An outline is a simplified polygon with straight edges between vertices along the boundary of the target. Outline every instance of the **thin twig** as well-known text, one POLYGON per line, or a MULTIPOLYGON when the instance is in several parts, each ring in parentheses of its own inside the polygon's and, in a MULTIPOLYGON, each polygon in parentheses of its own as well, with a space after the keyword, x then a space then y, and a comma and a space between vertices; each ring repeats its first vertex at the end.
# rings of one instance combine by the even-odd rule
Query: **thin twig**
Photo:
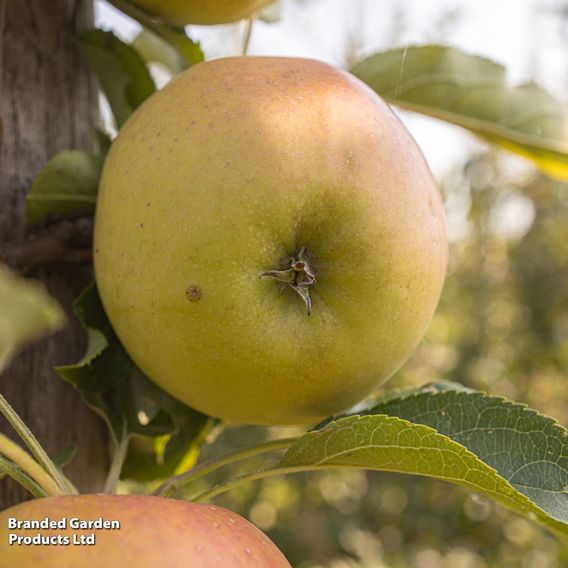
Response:
POLYGON ((198 495, 191 500, 194 502, 200 502, 207 501, 221 494, 229 491, 237 487, 250 482, 270 477, 305 471, 309 471, 309 468, 296 467, 290 467, 288 468, 273 468, 259 471, 238 477, 216 486, 198 495))
POLYGON ((107 493, 115 493, 118 481, 119 481, 123 466, 126 458, 129 442, 129 437, 127 434, 127 430, 126 423, 124 423, 121 437, 116 447, 109 472, 105 483, 104 492, 107 493))
POLYGON ((171 496, 187 485, 225 466, 272 451, 286 449, 298 438, 293 437, 274 440, 259 445, 234 452, 215 460, 211 460, 194 469, 171 478, 166 481, 152 494, 162 496, 171 496))
POLYGON ((77 490, 73 485, 55 465, 33 434, 4 397, 0 393, 0 411, 11 425, 39 463, 64 494, 78 494, 77 490))
POLYGON ((246 21, 246 26, 243 44, 243 48, 242 55, 245 56, 248 54, 253 28, 254 27, 255 15, 253 15, 246 21))
POLYGON ((2 470, 31 491, 30 487, 25 485, 22 479, 18 479, 17 470, 10 466, 10 462, 18 467, 20 471, 30 478, 44 491, 46 495, 54 496, 63 494, 63 492, 54 480, 23 448, 4 435, 0 433, 0 457, 7 458, 8 461, 2 461, 2 470))
POLYGON ((48 493, 34 480, 25 473, 22 470, 18 465, 0 455, 0 479, 6 476, 10 477, 23 487, 29 491, 33 496, 38 498, 47 497, 48 493))

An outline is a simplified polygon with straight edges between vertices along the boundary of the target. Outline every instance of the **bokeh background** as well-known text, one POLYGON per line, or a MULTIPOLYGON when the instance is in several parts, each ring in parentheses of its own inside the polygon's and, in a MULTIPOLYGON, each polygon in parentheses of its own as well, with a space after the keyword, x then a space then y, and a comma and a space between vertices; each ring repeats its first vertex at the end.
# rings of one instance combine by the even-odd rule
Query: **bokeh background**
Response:
MULTIPOLYGON (((389 382, 386 389, 412 387, 443 378, 528 404, 568 427, 568 187, 541 175, 523 160, 483 144, 464 131, 431 119, 400 113, 426 155, 439 182, 445 201, 451 245, 449 272, 439 309, 423 342, 408 363, 389 382)), ((242 514, 263 529, 285 553, 295 568, 494 568, 560 568, 568 566, 568 554, 549 533, 478 496, 438 481, 372 472, 336 471, 265 480, 221 496, 216 502, 242 514)), ((559 99, 568 102, 568 2, 564 0, 427 0, 283 0, 273 14, 279 18, 275 23, 256 22, 248 53, 305 56, 347 68, 364 55, 394 47, 431 43, 449 44, 492 59, 507 67, 511 84, 536 81, 559 99)), ((188 33, 199 40, 208 58, 240 54, 246 29, 245 23, 211 28, 193 26, 188 33)), ((213 445, 204 447, 204 458, 272 437, 290 435, 290 430, 237 427, 226 430, 213 445)), ((98 24, 130 40, 140 29, 101 0, 97 4, 98 24)), ((153 71, 160 84, 169 79, 165 70, 154 66, 153 71)))

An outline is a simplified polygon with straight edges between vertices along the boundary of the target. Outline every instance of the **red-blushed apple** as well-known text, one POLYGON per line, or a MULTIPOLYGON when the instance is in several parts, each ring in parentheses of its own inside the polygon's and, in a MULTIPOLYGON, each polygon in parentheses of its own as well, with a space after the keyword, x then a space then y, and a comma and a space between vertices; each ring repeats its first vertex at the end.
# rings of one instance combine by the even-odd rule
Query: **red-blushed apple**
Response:
POLYGON ((441 197, 420 149, 395 114, 370 88, 348 73, 312 59, 241 57, 208 61, 190 68, 149 99, 128 120, 113 143, 104 166, 96 212, 94 258, 98 288, 110 321, 130 356, 152 380, 175 397, 198 410, 229 421, 259 424, 308 424, 347 409, 371 393, 403 364, 421 339, 432 318, 444 282, 447 259, 447 242, 441 197))
POLYGON ((90 495, 52 497, 27 501, 0 513, 0 568, 283 568, 290 568, 290 564, 274 544, 259 530, 237 514, 219 507, 157 497, 126 495, 90 495), (31 521, 54 523, 54 528, 28 528, 31 521))

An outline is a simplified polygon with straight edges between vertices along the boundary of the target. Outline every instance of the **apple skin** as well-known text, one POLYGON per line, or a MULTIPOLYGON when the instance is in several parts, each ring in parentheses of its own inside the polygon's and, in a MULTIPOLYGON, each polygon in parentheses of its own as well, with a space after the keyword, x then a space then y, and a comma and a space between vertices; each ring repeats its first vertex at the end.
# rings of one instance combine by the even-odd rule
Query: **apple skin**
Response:
POLYGON ((138 5, 150 13, 157 15, 167 22, 177 25, 197 24, 202 25, 213 25, 234 22, 249 17, 275 0, 133 0, 133 3, 138 5))
POLYGON ((101 568, 154 568, 158 567, 181 568, 291 568, 281 552, 262 532, 237 514, 219 507, 148 496, 102 494, 97 495, 63 496, 31 500, 0 512, 0 568, 101 568), (22 520, 41 520, 47 517, 51 520, 78 518, 82 520, 95 520, 100 517, 108 521, 117 520, 121 525, 119 530, 70 529, 53 529, 39 530, 7 529, 10 516, 22 520), (9 534, 32 537, 40 533, 45 536, 81 534, 88 535, 96 531, 95 546, 59 545, 8 545, 9 534))
POLYGON ((430 322, 442 289, 447 263, 447 243, 443 208, 437 186, 415 141, 387 105, 368 87, 348 73, 310 59, 245 57, 214 60, 192 67, 144 103, 126 123, 113 144, 104 167, 96 213, 94 259, 99 292, 112 325, 134 361, 156 383, 178 399, 203 412, 230 421, 257 424, 308 424, 342 411, 359 402, 396 371, 414 350, 430 322), (310 287, 313 306, 309 317, 301 297, 292 288, 260 274, 279 268, 281 259, 295 255, 305 246, 318 282, 310 287))

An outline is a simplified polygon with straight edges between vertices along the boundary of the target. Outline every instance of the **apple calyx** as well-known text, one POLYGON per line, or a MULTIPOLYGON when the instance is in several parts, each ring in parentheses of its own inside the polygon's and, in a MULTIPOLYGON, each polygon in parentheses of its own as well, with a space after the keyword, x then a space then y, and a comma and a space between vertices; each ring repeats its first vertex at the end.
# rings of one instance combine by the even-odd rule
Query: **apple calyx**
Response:
POLYGON ((309 292, 309 286, 316 283, 315 275, 309 264, 306 256, 307 252, 306 247, 302 247, 296 255, 282 260, 280 270, 267 271, 260 274, 260 277, 270 277, 294 289, 304 302, 306 306, 308 317, 311 313, 312 302, 309 292))

